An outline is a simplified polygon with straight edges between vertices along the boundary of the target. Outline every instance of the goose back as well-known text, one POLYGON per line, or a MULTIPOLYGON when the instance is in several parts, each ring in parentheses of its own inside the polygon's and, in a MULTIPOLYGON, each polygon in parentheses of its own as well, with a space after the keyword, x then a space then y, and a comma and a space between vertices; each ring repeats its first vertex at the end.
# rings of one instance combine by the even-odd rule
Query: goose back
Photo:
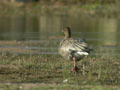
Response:
POLYGON ((73 58, 74 57, 75 57, 77 61, 81 60, 83 57, 89 55, 90 51, 86 42, 82 39, 76 39, 71 38, 67 39, 63 39, 60 43, 59 48, 59 53, 66 59, 72 60, 73 58))

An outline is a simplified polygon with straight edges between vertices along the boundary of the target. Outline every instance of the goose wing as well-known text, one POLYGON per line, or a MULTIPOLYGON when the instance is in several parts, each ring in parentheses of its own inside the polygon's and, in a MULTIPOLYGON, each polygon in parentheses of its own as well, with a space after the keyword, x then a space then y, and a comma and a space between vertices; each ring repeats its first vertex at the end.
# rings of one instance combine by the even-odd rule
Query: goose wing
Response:
POLYGON ((69 43, 70 42, 71 43, 69 49, 70 52, 75 54, 82 55, 89 55, 89 51, 88 44, 82 39, 70 39, 69 43))

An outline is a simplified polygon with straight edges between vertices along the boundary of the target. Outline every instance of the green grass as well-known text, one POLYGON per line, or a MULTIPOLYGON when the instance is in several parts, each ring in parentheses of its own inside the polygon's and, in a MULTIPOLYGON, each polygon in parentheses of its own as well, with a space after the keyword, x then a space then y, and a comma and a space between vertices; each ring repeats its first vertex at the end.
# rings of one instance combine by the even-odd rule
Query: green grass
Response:
POLYGON ((78 62, 78 67, 79 65, 80 71, 76 74, 71 71, 71 70, 73 67, 73 63, 62 58, 61 56, 57 55, 19 55, 7 54, 3 55, 3 53, 0 57, 0 83, 4 82, 5 83, 13 83, 10 85, 3 84, 2 87, 7 88, 7 89, 4 90, 12 90, 8 88, 19 88, 18 87, 19 85, 15 86, 17 85, 14 86, 14 83, 18 83, 23 84, 23 83, 27 84, 32 83, 34 86, 34 83, 45 84, 42 86, 36 85, 36 86, 29 89, 27 90, 39 90, 44 88, 46 90, 53 90, 54 87, 55 89, 56 90, 62 90, 60 89, 69 90, 67 89, 72 90, 74 89, 79 90, 83 87, 85 90, 113 90, 113 88, 115 86, 119 87, 120 83, 120 62, 119 57, 110 58, 93 56, 84 59, 80 62, 78 62), (83 73, 82 65, 85 64, 85 75, 81 74, 83 73), (67 79, 68 81, 66 82, 62 82, 67 79), (107 89, 105 89, 106 87, 103 86, 108 86, 107 89), (84 87, 87 85, 89 85, 88 87, 84 87), (112 87, 109 86, 114 86, 112 87))

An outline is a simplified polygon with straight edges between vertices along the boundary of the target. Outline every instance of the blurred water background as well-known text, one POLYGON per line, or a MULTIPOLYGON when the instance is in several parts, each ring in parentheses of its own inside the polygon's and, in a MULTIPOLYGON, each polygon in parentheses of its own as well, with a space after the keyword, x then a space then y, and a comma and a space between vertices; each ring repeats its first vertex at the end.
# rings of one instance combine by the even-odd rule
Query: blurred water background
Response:
MULTIPOLYGON (((14 11, 12 11, 14 9, 10 9, 11 11, 12 13, 9 12, 10 15, 3 15, 3 12, 5 13, 4 9, 2 13, 0 16, 0 52, 5 52, 23 54, 45 54, 58 55, 58 48, 57 50, 60 40, 64 39, 63 38, 63 35, 61 31, 64 27, 69 26, 72 30, 72 36, 75 38, 84 38, 89 43, 90 47, 94 49, 92 55, 98 55, 105 56, 103 55, 112 56, 119 56, 120 54, 120 39, 119 41, 120 35, 120 20, 119 15, 115 14, 118 17, 111 17, 108 13, 106 17, 104 13, 103 15, 98 16, 94 16, 94 12, 89 8, 87 9, 90 9, 90 12, 86 14, 85 13, 77 13, 82 9, 76 8, 72 9, 67 12, 65 11, 66 7, 65 6, 61 9, 60 5, 58 5, 60 9, 59 11, 55 11, 60 13, 56 14, 50 14, 55 12, 53 11, 51 12, 50 13, 49 9, 51 9, 51 6, 47 6, 48 9, 47 8, 43 6, 44 9, 40 10, 36 9, 39 7, 34 7, 34 10, 33 15, 29 15, 25 13, 28 11, 29 12, 30 10, 23 11, 24 13, 25 14, 17 15, 16 13, 22 10, 20 8, 14 11), (41 11, 39 14, 38 11, 41 11), (45 14, 42 13, 45 12, 45 14)), ((25 9, 25 5, 23 5, 22 8, 24 7, 25 9)), ((94 4, 95 8, 97 4, 94 4)), ((94 9, 93 5, 91 7, 94 9)), ((26 9, 28 9, 27 6, 26 9)), ((67 9, 69 9, 68 6, 67 9)))

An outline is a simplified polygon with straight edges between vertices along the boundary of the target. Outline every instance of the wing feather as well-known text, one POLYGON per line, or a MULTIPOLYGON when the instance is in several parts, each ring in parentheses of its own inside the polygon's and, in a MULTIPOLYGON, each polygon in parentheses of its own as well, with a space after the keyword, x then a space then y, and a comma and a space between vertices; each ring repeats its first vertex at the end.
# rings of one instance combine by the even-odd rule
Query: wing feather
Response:
POLYGON ((84 40, 80 39, 76 39, 76 40, 71 39, 70 42, 71 44, 69 48, 72 50, 82 52, 82 51, 87 52, 88 52, 89 49, 87 44, 84 40))

